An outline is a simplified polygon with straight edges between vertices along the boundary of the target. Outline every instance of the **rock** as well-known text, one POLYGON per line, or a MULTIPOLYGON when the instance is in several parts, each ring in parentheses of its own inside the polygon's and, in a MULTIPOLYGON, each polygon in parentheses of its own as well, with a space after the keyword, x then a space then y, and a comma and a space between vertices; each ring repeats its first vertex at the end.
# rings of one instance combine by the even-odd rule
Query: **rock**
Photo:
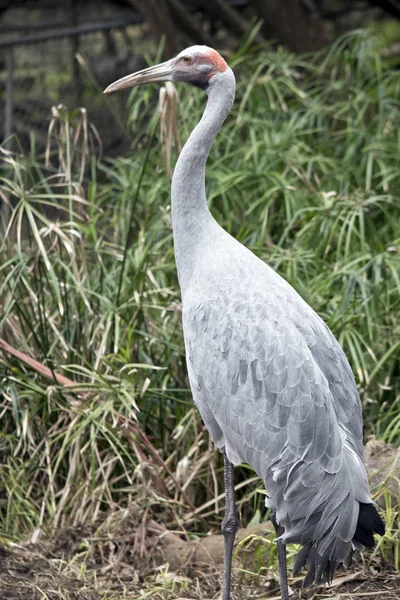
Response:
POLYGON ((383 493, 386 488, 389 491, 393 504, 398 505, 400 494, 400 449, 397 448, 380 440, 371 439, 365 446, 365 461, 369 479, 372 495, 378 494, 375 500, 381 508, 385 508, 385 498, 383 493))

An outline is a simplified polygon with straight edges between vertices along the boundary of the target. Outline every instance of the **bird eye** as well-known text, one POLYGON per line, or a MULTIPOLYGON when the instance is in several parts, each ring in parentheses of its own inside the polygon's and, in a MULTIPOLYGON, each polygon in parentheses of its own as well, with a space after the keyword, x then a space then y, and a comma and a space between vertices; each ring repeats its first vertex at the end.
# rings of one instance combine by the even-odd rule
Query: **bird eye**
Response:
POLYGON ((186 56, 182 57, 182 60, 186 63, 190 63, 192 60, 193 59, 189 56, 186 56))

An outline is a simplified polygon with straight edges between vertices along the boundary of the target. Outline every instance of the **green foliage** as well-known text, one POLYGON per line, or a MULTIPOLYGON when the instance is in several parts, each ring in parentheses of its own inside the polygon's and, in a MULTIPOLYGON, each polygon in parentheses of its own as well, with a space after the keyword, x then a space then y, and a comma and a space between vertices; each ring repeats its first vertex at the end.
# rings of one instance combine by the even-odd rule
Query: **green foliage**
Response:
MULTIPOLYGON (((132 155, 98 163, 84 142, 76 142, 79 115, 63 113, 58 134, 58 156, 63 158, 59 170, 43 166, 38 156, 4 154, 0 193, 13 203, 12 217, 1 248, 0 287, 0 336, 50 371, 44 372, 5 351, 0 362, 2 431, 0 445, 2 455, 0 505, 5 536, 19 537, 38 525, 97 520, 101 512, 138 501, 141 506, 167 503, 159 488, 162 483, 173 507, 170 522, 183 523, 201 528, 200 517, 214 517, 214 499, 221 483, 217 457, 191 404, 186 375, 180 319, 180 300, 173 255, 169 199, 170 183, 158 143, 151 133, 156 125, 156 88, 134 89, 129 97, 133 143, 132 155), (155 447, 177 480, 185 465, 184 492, 176 491, 176 482, 150 451, 155 447), (55 371, 76 382, 71 386, 57 385, 55 371), (147 436, 147 442, 139 434, 136 421, 147 436), (83 162, 87 176, 80 182, 83 162)), ((212 147, 207 174, 207 191, 211 210, 221 224, 287 279, 326 321, 340 341, 354 369, 363 402, 366 431, 396 444, 400 441, 399 401, 400 387, 400 221, 399 108, 400 74, 381 63, 367 32, 340 39, 327 53, 311 61, 282 51, 242 49, 230 60, 239 81, 235 107, 212 147)), ((179 88, 182 126, 198 122, 205 98, 196 90, 179 88)), ((261 495, 242 482, 242 509, 245 519, 264 503, 261 495)))

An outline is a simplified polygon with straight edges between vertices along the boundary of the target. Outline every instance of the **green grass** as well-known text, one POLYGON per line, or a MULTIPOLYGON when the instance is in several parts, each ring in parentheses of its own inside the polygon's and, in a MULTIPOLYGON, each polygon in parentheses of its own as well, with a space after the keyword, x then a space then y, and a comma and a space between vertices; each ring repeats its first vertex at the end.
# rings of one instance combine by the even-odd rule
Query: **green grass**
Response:
MULTIPOLYGON (((0 194, 14 203, 11 220, 0 250, 0 337, 47 368, 51 378, 5 351, 0 358, 1 467, 0 514, 4 539, 20 539, 38 526, 50 529, 77 523, 108 523, 109 516, 130 506, 162 512, 172 527, 200 533, 221 523, 212 500, 222 492, 221 463, 192 405, 187 381, 180 318, 180 300, 173 254, 169 198, 170 181, 159 142, 156 86, 132 91, 129 98, 129 126, 133 141, 131 156, 99 162, 96 158, 96 142, 76 133, 85 129, 84 114, 61 112, 54 126, 51 163, 46 166, 32 144, 31 153, 2 154, 0 194), (56 384, 56 371, 76 383, 70 388, 56 384)), ((400 73, 380 61, 369 33, 360 32, 339 40, 328 52, 311 60, 282 51, 242 49, 230 59, 238 80, 237 103, 212 148, 207 173, 207 192, 212 213, 225 228, 284 276, 326 321, 342 344, 355 372, 363 404, 366 432, 398 445, 400 440, 399 398, 400 392, 400 114, 399 107, 400 73)), ((182 139, 200 116, 206 99, 197 89, 181 87, 179 122, 182 139)), ((240 502, 244 524, 264 505, 252 472, 244 467, 240 473, 240 502)), ((397 512, 387 537, 390 549, 399 544, 397 512)))

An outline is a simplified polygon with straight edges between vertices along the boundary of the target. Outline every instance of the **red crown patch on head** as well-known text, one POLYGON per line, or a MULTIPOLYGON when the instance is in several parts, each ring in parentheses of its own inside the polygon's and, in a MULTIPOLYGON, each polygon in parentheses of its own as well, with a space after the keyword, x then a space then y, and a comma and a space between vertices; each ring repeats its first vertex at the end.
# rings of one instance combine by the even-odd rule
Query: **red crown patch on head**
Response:
POLYGON ((228 67, 227 63, 226 62, 220 54, 216 51, 212 49, 208 50, 205 56, 214 66, 213 72, 209 74, 211 75, 216 73, 214 72, 225 72, 228 67))

